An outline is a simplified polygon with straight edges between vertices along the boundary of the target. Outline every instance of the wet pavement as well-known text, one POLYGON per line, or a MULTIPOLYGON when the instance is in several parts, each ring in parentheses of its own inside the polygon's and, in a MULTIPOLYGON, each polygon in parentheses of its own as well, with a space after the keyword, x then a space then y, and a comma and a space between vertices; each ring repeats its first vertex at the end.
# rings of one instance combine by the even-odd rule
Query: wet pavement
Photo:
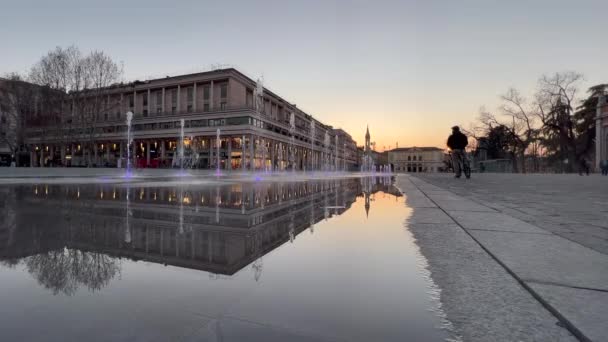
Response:
POLYGON ((442 300, 446 313, 466 341, 485 341, 482 331, 498 340, 571 341, 605 341, 608 331, 605 318, 608 314, 608 258, 605 252, 606 210, 608 183, 602 176, 581 177, 574 175, 536 175, 490 174, 474 175, 472 180, 458 180, 446 174, 398 176, 397 186, 406 194, 406 206, 413 208, 411 229, 429 263, 433 279, 442 289, 442 300))
POLYGON ((90 182, 85 179, 63 184, 34 179, 22 184, 0 185, 0 212, 3 218, 0 227, 0 332, 2 340, 43 341, 441 341, 456 336, 441 309, 439 288, 434 284, 426 267, 427 263, 405 222, 414 214, 389 177, 360 177, 292 182, 278 181, 234 181, 212 184, 142 178, 125 183, 109 180, 90 182))

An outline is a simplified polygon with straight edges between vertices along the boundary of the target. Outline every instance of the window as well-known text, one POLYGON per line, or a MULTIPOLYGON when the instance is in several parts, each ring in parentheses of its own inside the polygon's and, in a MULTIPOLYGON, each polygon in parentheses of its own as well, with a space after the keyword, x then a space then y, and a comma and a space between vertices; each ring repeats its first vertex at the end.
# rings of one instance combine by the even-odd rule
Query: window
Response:
POLYGON ((134 107, 134 99, 133 95, 129 95, 129 107, 132 107, 130 108, 134 107))
POLYGON ((108 119, 108 113, 104 113, 104 121, 107 121, 108 119))
POLYGON ((146 94, 145 93, 142 97, 142 103, 144 107, 147 106, 148 106, 148 95, 146 94))
POLYGON ((187 112, 190 113, 193 111, 193 106, 192 104, 188 104, 187 107, 187 112))
POLYGON ((209 103, 205 103, 203 106, 203 111, 206 112, 210 111, 210 107, 209 103))
POLYGON ((209 126, 221 126, 225 125, 225 119, 210 119, 209 122, 209 126))
POLYGON ((418 161, 422 161, 422 156, 418 156, 418 161))
POLYGON ((411 161, 411 156, 408 156, 407 159, 409 161, 411 161))
POLYGON ((209 87, 208 85, 203 87, 203 99, 205 100, 209 100, 210 98, 210 85, 209 87))
POLYGON ((158 106, 162 106, 162 91, 157 91, 156 94, 156 105, 158 106))
POLYGON ((121 114, 122 113, 118 112, 116 114, 116 119, 120 119, 121 118, 121 114))
POLYGON ((220 87, 220 97, 222 98, 226 98, 227 96, 227 84, 222 84, 220 87))
POLYGON ((193 94, 193 87, 189 87, 188 89, 187 87, 187 100, 188 102, 192 102, 194 97, 193 94))
POLYGON ((143 116, 146 117, 148 116, 148 111, 149 110, 145 109, 143 111, 143 116))
POLYGON ((221 110, 223 110, 227 109, 227 103, 225 102, 221 102, 220 107, 221 110))
POLYGON ((246 97, 246 103, 247 107, 252 107, 253 105, 253 92, 251 90, 247 90, 246 97))
POLYGON ((172 104, 176 105, 177 103, 178 96, 178 92, 177 89, 172 89, 172 104))

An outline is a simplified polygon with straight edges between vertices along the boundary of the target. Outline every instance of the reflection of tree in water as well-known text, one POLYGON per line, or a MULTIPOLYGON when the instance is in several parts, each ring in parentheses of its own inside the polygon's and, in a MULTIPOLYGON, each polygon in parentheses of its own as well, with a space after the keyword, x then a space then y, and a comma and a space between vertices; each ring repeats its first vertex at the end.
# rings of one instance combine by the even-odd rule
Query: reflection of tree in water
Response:
POLYGON ((13 269, 20 263, 20 259, 14 258, 10 258, 12 259, 8 259, 0 260, 0 265, 2 265, 8 268, 13 269))
POLYGON ((46 288, 52 290, 55 295, 61 293, 70 296, 75 294, 80 286, 85 286, 91 291, 98 291, 109 284, 110 280, 120 273, 121 267, 120 263, 117 259, 101 253, 83 251, 71 249, 63 249, 50 251, 32 256, 25 259, 25 264, 28 270, 37 280, 42 285, 46 288))

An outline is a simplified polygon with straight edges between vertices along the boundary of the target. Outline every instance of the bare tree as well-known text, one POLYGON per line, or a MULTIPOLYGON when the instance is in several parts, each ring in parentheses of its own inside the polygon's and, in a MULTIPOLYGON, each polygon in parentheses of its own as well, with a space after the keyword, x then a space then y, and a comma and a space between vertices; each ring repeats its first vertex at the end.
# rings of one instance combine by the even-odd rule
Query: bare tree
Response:
POLYGON ((36 115, 36 105, 38 102, 38 93, 36 88, 30 84, 24 81, 23 77, 17 73, 7 74, 5 78, 0 79, 0 141, 10 148, 12 154, 15 155, 23 146, 25 135, 24 127, 27 120, 35 120, 34 115, 36 115))
POLYGON ((481 125, 482 126, 477 128, 487 137, 489 137, 493 130, 500 127, 502 132, 503 132, 508 136, 504 139, 508 148, 505 152, 509 154, 512 162, 512 168, 515 173, 519 170, 517 160, 518 152, 521 148, 522 142, 515 132, 519 131, 514 122, 510 126, 502 120, 499 120, 496 115, 485 109, 485 107, 481 107, 478 120, 481 125))
POLYGON ((537 125, 534 104, 530 104, 520 93, 516 88, 509 88, 506 93, 501 96, 502 104, 500 109, 503 114, 511 119, 511 125, 505 124, 505 126, 510 128, 511 133, 515 139, 514 140, 517 144, 517 153, 520 159, 522 172, 526 172, 526 153, 532 154, 534 162, 534 171, 538 171, 538 165, 537 160, 538 150, 536 142, 538 139, 540 129, 537 125))
POLYGON ((543 131, 548 138, 554 138, 558 140, 558 144, 560 159, 566 163, 566 171, 571 172, 574 170, 573 165, 578 159, 576 147, 575 123, 573 118, 574 106, 578 90, 577 84, 584 78, 581 74, 573 72, 564 72, 562 73, 556 73, 550 76, 544 75, 539 80, 539 88, 535 96, 537 109, 536 114, 537 118, 542 122, 543 127, 543 131))
MULTIPOLYGON (((60 94, 54 94, 48 105, 58 109, 62 113, 56 134, 65 143, 79 141, 83 143, 85 151, 93 149, 95 138, 100 132, 94 123, 100 121, 114 106, 107 96, 109 87, 118 82, 122 74, 122 67, 103 52, 99 51, 94 51, 84 57, 77 47, 71 46, 67 48, 58 47, 45 56, 31 69, 30 76, 31 81, 37 84, 46 86, 60 94)), ((90 153, 88 153, 88 164, 91 166, 90 153)))

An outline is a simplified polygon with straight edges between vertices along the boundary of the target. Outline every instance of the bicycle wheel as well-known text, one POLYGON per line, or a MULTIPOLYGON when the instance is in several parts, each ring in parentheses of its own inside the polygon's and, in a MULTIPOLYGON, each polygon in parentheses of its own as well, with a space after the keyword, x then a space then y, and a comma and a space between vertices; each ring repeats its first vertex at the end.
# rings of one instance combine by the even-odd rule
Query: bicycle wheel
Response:
POLYGON ((469 163, 465 161, 464 163, 463 161, 463 170, 466 178, 469 179, 471 176, 471 169, 469 163))

